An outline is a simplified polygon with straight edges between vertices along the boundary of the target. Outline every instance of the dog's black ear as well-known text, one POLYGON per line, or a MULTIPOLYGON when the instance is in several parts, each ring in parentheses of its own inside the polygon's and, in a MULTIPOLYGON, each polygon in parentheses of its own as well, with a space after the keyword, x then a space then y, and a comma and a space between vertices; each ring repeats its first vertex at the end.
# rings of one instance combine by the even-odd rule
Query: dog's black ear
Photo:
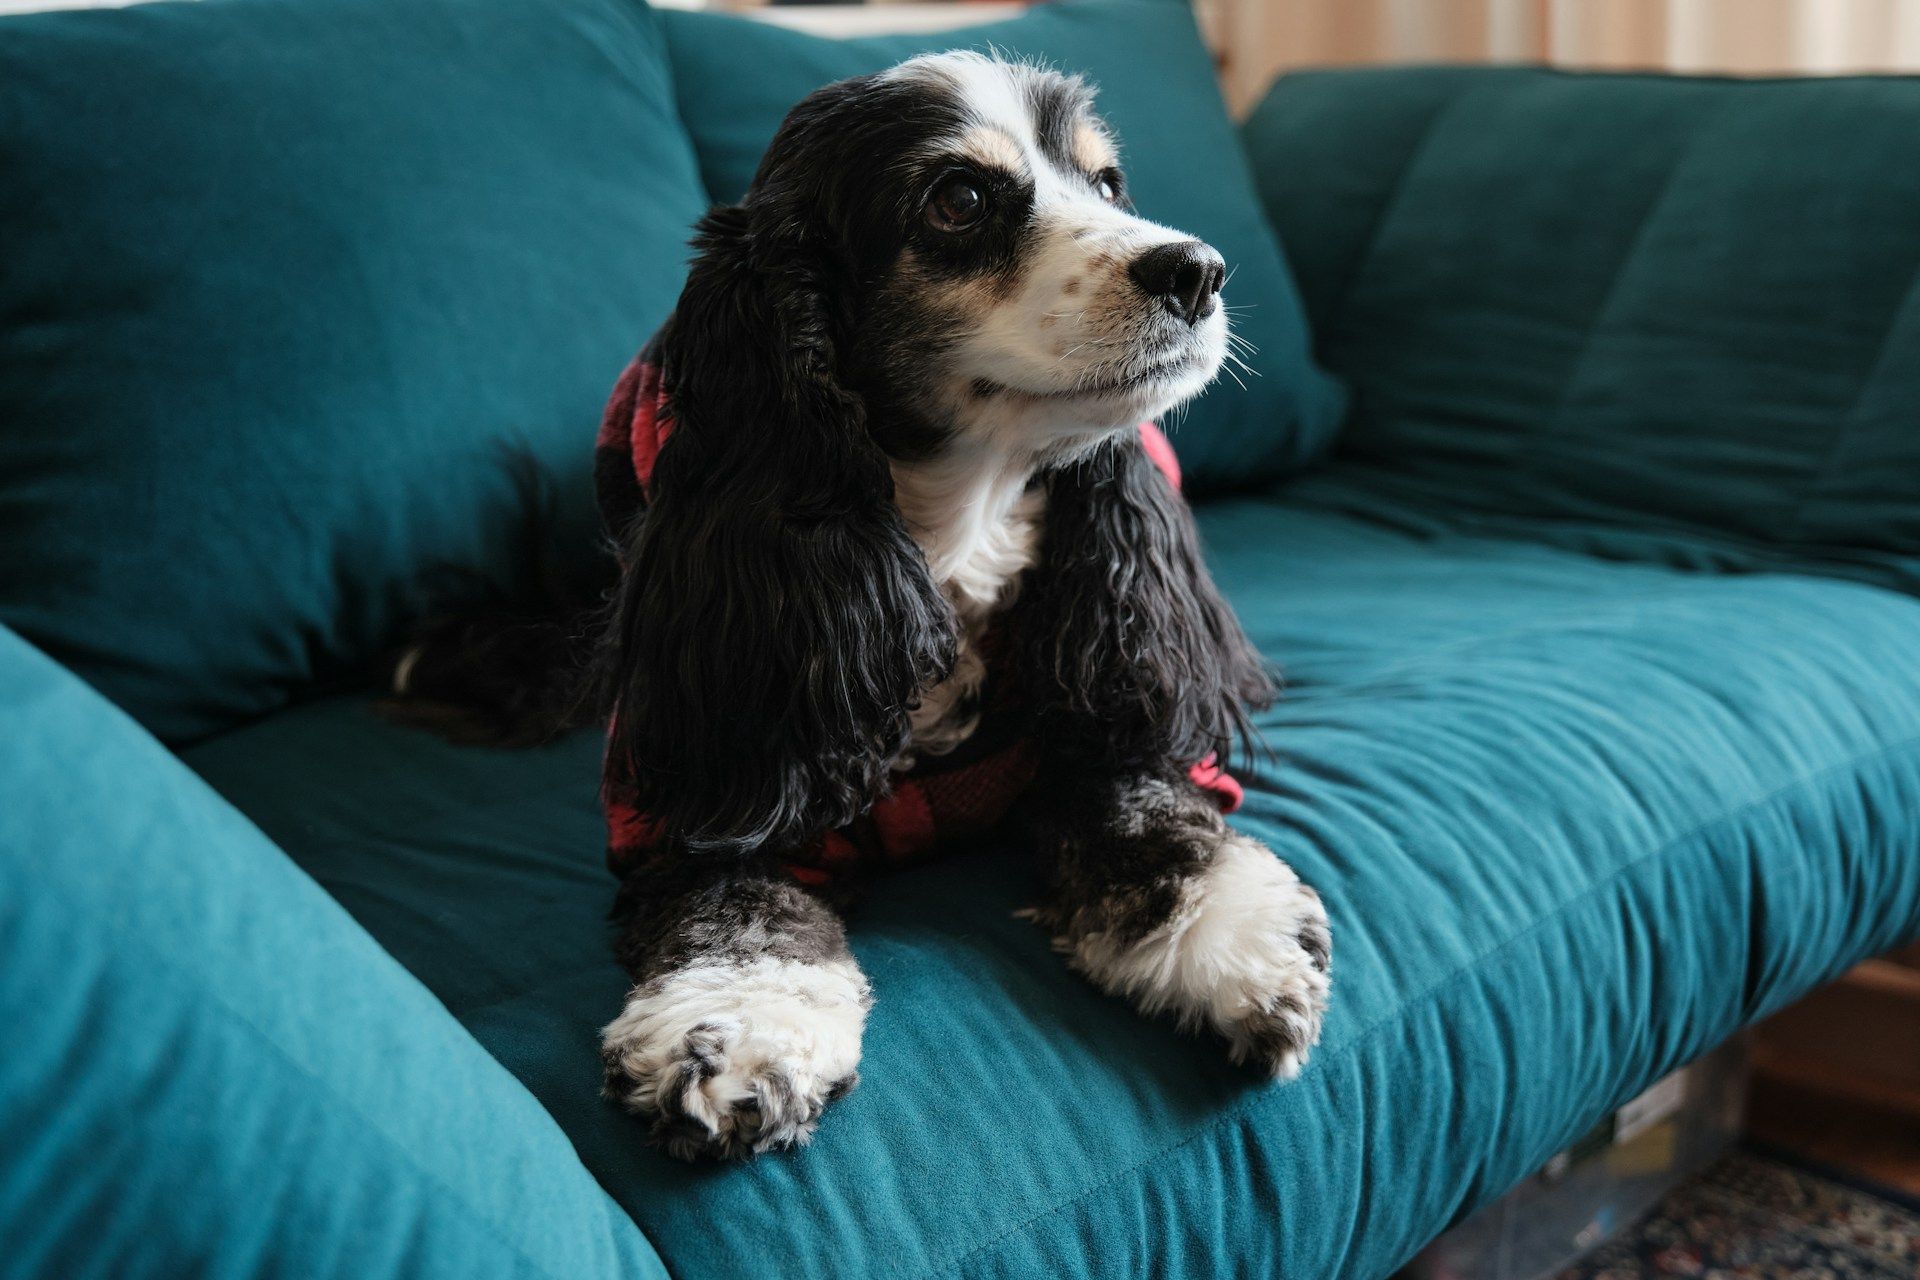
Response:
POLYGON ((894 504, 890 467, 868 436, 862 402, 839 381, 827 265, 811 256, 796 222, 745 206, 716 210, 703 222, 680 305, 661 336, 660 361, 673 427, 653 470, 651 504, 626 535, 623 575, 601 667, 612 714, 607 763, 667 839, 708 850, 784 849, 853 819, 878 795, 909 731, 908 714, 922 688, 945 677, 954 659, 955 624, 894 504))
POLYGON ((1107 766, 1154 769, 1170 764, 1186 767, 1213 753, 1223 758, 1235 741, 1256 742, 1248 711, 1269 704, 1274 690, 1268 671, 1205 569, 1190 512, 1170 481, 1147 455, 1138 432, 1129 431, 1049 475, 1043 563, 1031 570, 1017 602, 1013 625, 1019 648, 1022 688, 1040 712, 1041 737, 1055 750, 1107 766))

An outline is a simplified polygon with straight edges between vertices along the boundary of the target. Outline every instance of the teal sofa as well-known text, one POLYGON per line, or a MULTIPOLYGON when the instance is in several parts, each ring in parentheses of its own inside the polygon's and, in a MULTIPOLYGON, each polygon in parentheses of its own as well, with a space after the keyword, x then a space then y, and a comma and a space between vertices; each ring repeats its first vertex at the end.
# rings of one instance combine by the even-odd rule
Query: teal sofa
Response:
POLYGON ((1865 957, 1920 931, 1920 82, 1729 82, 1500 69, 1413 69, 1289 75, 1233 138, 1181 5, 1083 0, 975 33, 842 44, 619 0, 213 0, 0 20, 0 1134, 0 1277, 1273 1276, 1378 1280, 1660 1076, 1865 957), (624 990, 608 951, 593 734, 522 753, 455 748, 374 713, 375 660, 433 602, 525 586, 526 470, 546 479, 573 564, 592 553, 586 474, 598 399, 677 291, 685 229, 708 199, 729 199, 780 108, 812 84, 928 45, 987 41, 1095 72, 1149 212, 1205 234, 1246 265, 1227 293, 1263 337, 1263 379, 1214 391, 1175 432, 1215 575, 1286 682, 1238 818, 1321 890, 1335 926, 1334 996, 1323 1042, 1299 1081, 1275 1085, 1090 989, 1015 915, 1032 886, 1020 849, 994 842, 888 878, 854 919, 853 945, 876 990, 861 1082, 804 1150, 736 1165, 679 1165, 598 1095, 597 1034, 624 990))

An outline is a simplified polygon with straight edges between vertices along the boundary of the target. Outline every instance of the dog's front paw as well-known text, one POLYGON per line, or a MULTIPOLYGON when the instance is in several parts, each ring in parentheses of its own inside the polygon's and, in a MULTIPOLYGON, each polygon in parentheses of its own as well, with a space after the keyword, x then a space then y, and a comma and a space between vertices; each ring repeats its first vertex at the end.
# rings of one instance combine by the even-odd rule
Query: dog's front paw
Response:
POLYGON ((1278 1079, 1296 1077, 1319 1038, 1328 998, 1332 938, 1320 896, 1259 842, 1228 831, 1202 867, 1185 881, 1168 919, 1144 934, 1128 937, 1115 930, 1056 940, 1073 964, 1105 991, 1130 997, 1145 1013, 1173 1012, 1184 1030, 1205 1025, 1226 1039, 1233 1062, 1252 1061, 1278 1079))
POLYGON ((621 1015, 604 1029, 602 1044, 606 1094, 628 1110, 651 1119, 653 1139, 678 1159, 732 1158, 808 1142, 824 1108, 855 1085, 865 1015, 872 1002, 867 982, 851 960, 804 963, 765 958, 743 964, 694 964, 635 986, 621 1015))

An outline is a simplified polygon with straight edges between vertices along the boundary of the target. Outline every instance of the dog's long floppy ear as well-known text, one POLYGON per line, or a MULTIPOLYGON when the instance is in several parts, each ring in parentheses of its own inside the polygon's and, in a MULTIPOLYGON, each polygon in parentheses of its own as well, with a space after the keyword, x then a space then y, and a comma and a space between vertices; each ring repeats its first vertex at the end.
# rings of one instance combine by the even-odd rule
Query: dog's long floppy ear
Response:
POLYGON ((856 817, 883 788, 891 761, 907 740, 909 711, 920 689, 946 676, 954 662, 955 620, 893 504, 891 470, 868 436, 862 401, 840 384, 824 263, 811 258, 796 221, 749 205, 716 210, 701 224, 694 263, 675 314, 661 336, 660 359, 673 425, 653 472, 651 502, 625 538, 623 575, 602 668, 612 704, 608 768, 630 783, 640 808, 667 838, 696 849, 787 849, 856 817))
POLYGON ((1190 512, 1170 481, 1146 454, 1139 433, 1130 431, 1049 474, 1043 560, 1023 586, 1014 617, 1023 690, 1039 706, 1042 736, 1064 751, 1123 768, 1187 767, 1211 754, 1223 757, 1236 740, 1255 742, 1248 711, 1269 704, 1274 693, 1268 671, 1215 586, 1204 564, 1190 512))

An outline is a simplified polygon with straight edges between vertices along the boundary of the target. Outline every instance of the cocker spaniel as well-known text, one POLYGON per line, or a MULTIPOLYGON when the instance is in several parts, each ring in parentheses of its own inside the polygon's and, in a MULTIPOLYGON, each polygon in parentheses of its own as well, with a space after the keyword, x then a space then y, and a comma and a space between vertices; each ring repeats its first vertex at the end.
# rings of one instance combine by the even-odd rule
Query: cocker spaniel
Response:
MULTIPOLYGON (((1232 1057, 1288 1078, 1317 1041, 1328 993, 1329 929, 1319 897, 1268 850, 1221 820, 1240 793, 1217 765, 1271 695, 1269 676, 1206 571, 1165 439, 1145 425, 1207 387, 1230 353, 1222 258, 1210 246, 1134 213, 1112 139, 1079 79, 974 53, 943 53, 819 89, 787 116, 742 203, 707 214, 677 311, 622 379, 600 434, 596 478, 621 571, 592 643, 592 717, 608 724, 604 779, 620 951, 634 986, 603 1034, 607 1095, 651 1121, 655 1138, 676 1156, 738 1155, 807 1141, 826 1105, 855 1084, 871 990, 848 947, 841 911, 863 873, 996 825, 1017 833, 1039 868, 1040 900, 1029 914, 1095 986, 1223 1038, 1232 1057)), ((493 715, 495 736, 525 740, 573 720, 552 644, 542 672, 502 661, 513 641, 464 623, 434 630, 395 673, 401 699, 493 715)))

